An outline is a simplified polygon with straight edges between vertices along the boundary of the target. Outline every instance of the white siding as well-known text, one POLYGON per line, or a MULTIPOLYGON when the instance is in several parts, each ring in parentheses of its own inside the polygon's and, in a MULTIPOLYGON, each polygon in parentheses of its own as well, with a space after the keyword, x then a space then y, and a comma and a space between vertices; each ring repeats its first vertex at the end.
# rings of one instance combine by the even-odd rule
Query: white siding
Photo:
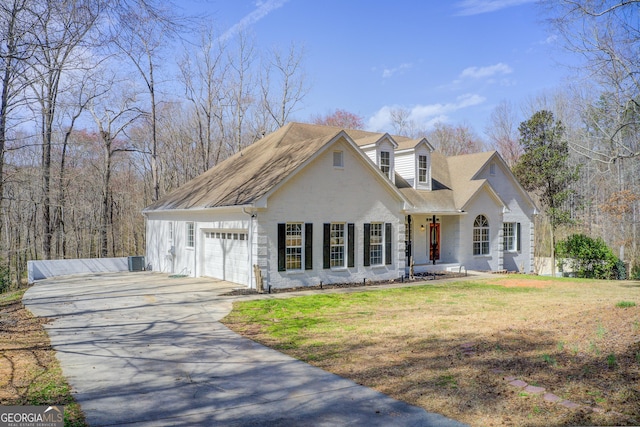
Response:
POLYGON ((534 208, 513 181, 511 173, 504 168, 504 163, 495 159, 488 163, 494 162, 495 166, 495 175, 490 175, 490 164, 487 164, 484 170, 480 171, 479 178, 486 178, 508 207, 508 212, 504 213, 503 222, 521 223, 521 234, 520 238, 521 246, 521 250, 517 252, 506 252, 504 255, 504 263, 503 268, 509 271, 517 271, 529 273, 534 271, 533 253, 533 226, 534 208))
POLYGON ((346 143, 338 142, 334 147, 321 155, 290 181, 269 197, 267 211, 259 212, 258 217, 260 239, 258 243, 258 259, 266 281, 273 287, 285 287, 315 285, 322 283, 360 282, 364 279, 371 280, 382 280, 395 279, 402 275, 404 270, 404 227, 403 202, 388 190, 346 143), (287 222, 313 223, 313 269, 294 272, 277 271, 277 224, 287 222), (323 268, 323 223, 342 222, 355 224, 355 267, 336 270, 323 268), (383 222, 392 224, 392 265, 363 267, 364 223, 383 222), (332 152, 336 147, 344 150, 344 168, 332 168, 332 152))
POLYGON ((502 208, 490 194, 488 190, 483 190, 476 195, 467 208, 467 215, 461 218, 461 222, 458 255, 459 262, 469 270, 492 271, 503 270, 502 245, 502 227, 503 223, 502 214, 502 208), (484 215, 487 217, 489 224, 490 251, 488 255, 473 255, 473 227, 475 219, 479 215, 484 215))
MULTIPOLYGON (((147 243, 146 263, 151 266, 151 270, 171 274, 181 274, 193 277, 199 277, 205 274, 204 263, 205 258, 204 249, 204 233, 208 231, 242 231, 249 234, 250 217, 238 210, 234 211, 210 210, 183 212, 151 212, 147 213, 146 237, 147 243), (195 229, 195 244, 193 248, 186 247, 186 226, 187 222, 193 222, 195 229), (169 240, 169 223, 173 224, 174 232, 173 246, 169 240), (172 245, 174 250, 170 252, 172 245)), ((255 247, 250 247, 250 253, 255 253, 255 247)))
POLYGON ((395 171, 413 187, 415 188, 416 166, 416 162, 414 154, 415 152, 411 151, 400 154, 395 154, 395 171))

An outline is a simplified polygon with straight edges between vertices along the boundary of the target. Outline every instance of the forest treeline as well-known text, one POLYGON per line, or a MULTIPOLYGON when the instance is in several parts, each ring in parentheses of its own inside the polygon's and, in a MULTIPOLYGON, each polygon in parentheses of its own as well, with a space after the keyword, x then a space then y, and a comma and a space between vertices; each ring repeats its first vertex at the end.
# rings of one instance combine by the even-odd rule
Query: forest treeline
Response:
MULTIPOLYGON (((170 3, 157 0, 1 0, 0 11, 0 281, 17 283, 25 276, 27 260, 123 256, 145 254, 143 207, 291 120, 363 127, 363 119, 340 109, 326 117, 300 118, 295 115, 310 88, 304 66, 304 50, 293 43, 283 49, 259 49, 252 36, 242 31, 233 34, 217 32, 210 20, 179 15, 170 3)), ((439 123, 427 130, 409 119, 409 112, 400 108, 391 112, 394 134, 425 136, 444 154, 458 154, 496 148, 512 168, 522 154, 518 126, 538 111, 549 110, 562 122, 570 150, 569 162, 579 166, 580 176, 566 205, 573 221, 564 230, 602 238, 625 260, 633 264, 639 259, 637 226, 640 214, 639 65, 640 39, 637 19, 640 2, 634 1, 579 0, 542 2, 550 30, 561 36, 566 50, 585 59, 571 74, 571 83, 558 90, 533 95, 519 106, 507 100, 496 106, 484 130, 485 140, 466 124, 439 123)), ((537 249, 542 256, 550 252, 544 213, 538 222, 537 249)))

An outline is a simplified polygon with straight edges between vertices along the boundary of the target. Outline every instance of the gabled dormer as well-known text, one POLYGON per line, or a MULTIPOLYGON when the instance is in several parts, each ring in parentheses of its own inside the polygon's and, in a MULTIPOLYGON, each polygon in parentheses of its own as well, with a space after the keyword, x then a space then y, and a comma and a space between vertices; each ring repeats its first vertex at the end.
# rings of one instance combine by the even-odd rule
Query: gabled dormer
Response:
POLYGON ((401 141, 398 146, 395 153, 396 172, 406 180, 414 189, 421 190, 432 190, 431 155, 434 149, 426 138, 401 141))
POLYGON ((374 134, 365 138, 358 139, 357 142, 360 147, 364 152, 380 169, 391 181, 395 183, 395 151, 398 146, 397 142, 388 134, 385 133, 384 135, 374 134))

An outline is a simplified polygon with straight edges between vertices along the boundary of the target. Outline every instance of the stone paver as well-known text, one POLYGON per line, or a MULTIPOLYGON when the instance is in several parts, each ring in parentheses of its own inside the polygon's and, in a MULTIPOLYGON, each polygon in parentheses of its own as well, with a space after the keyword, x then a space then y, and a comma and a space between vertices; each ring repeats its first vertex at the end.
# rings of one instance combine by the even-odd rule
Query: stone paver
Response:
POLYGON ((531 385, 529 385, 524 388, 524 390, 527 392, 535 395, 544 393, 545 392, 545 388, 531 385))
POLYGON ((552 393, 546 393, 543 395, 543 399, 548 402, 555 403, 562 401, 563 399, 556 395, 552 393))
POLYGON ((514 387, 524 388, 528 386, 529 385, 525 382, 521 380, 514 380, 510 382, 509 381, 509 385, 516 386, 514 387))
POLYGON ((572 409, 577 409, 581 407, 581 405, 577 404, 576 403, 569 400, 564 400, 558 403, 558 404, 567 408, 572 409))

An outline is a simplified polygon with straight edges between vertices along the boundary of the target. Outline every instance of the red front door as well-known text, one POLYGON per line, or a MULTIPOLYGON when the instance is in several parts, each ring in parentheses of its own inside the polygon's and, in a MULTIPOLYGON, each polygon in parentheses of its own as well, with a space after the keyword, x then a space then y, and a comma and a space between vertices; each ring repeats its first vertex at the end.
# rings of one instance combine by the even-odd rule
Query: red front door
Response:
POLYGON ((440 260, 440 223, 430 223, 430 247, 429 245, 430 260, 440 260))

